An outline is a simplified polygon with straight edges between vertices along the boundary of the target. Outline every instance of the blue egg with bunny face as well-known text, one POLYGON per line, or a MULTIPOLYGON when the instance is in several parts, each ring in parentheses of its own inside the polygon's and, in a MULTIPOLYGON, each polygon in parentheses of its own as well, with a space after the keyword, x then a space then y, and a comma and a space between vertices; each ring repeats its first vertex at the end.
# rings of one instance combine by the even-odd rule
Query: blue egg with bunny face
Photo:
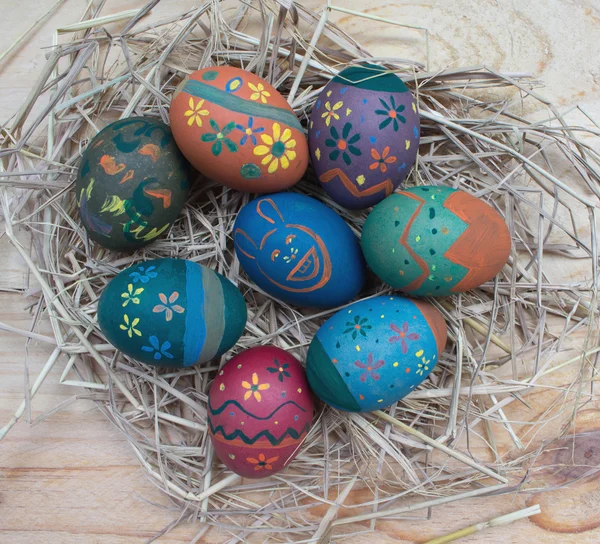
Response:
POLYGON ((364 285, 366 274, 366 267, 358 239, 340 216, 321 202, 304 195, 286 192, 268 195, 249 202, 239 213, 234 228, 234 242, 236 253, 245 272, 260 288, 275 298, 290 304, 307 307, 328 308, 344 304, 356 296, 364 285))

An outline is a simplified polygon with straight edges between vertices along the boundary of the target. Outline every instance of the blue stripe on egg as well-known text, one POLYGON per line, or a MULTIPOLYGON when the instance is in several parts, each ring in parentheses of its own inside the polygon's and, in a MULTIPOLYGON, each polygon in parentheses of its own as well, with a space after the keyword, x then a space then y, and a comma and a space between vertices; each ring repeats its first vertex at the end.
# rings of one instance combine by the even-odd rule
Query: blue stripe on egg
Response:
POLYGON ((196 80, 187 80, 184 86, 183 91, 197 98, 201 98, 217 104, 222 107, 241 114, 268 119, 284 124, 301 131, 304 129, 293 111, 269 105, 246 100, 233 94, 196 80))
POLYGON ((190 366, 196 363, 204 345, 206 337, 206 326, 204 318, 198 318, 205 315, 203 277, 203 272, 200 266, 190 261, 186 261, 186 289, 188 300, 188 310, 186 313, 184 343, 184 366, 190 366))
MULTIPOLYGON (((247 309, 245 304, 225 304, 224 307, 224 321, 225 327, 221 341, 216 356, 220 356, 234 346, 244 331, 247 319, 247 309)), ((220 274, 215 274, 220 282, 224 300, 230 300, 238 298, 243 303, 244 301, 239 291, 233 283, 220 274)))

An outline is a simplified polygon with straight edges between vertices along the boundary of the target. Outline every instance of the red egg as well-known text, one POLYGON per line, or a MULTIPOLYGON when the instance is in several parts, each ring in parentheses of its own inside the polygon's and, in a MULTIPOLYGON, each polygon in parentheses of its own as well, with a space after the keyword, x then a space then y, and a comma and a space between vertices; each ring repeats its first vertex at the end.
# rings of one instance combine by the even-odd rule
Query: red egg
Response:
POLYGON ((313 402, 304 368, 294 357, 280 348, 266 346, 252 348, 240 353, 223 366, 212 384, 209 394, 209 430, 213 446, 218 457, 233 472, 248 478, 262 478, 278 472, 293 460, 309 430, 314 412, 313 402))

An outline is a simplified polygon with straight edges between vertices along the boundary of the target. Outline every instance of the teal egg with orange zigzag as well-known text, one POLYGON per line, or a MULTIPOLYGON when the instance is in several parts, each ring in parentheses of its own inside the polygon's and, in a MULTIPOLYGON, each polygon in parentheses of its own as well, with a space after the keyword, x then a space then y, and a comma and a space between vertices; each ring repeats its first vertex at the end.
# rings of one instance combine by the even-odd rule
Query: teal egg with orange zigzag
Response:
POLYGON ((369 298, 349 305, 332 316, 318 330, 309 347, 306 366, 308 379, 312 390, 325 402, 336 408, 346 411, 365 412, 384 408, 405 397, 427 378, 439 360, 447 339, 447 328, 443 317, 439 311, 428 302, 392 295, 369 298))
POLYGON ((211 385, 208 402, 208 426, 212 444, 219 459, 232 471, 246 478, 260 478, 272 475, 286 467, 298 453, 311 425, 314 411, 313 400, 304 369, 298 360, 284 350, 274 346, 261 346, 248 349, 235 356, 221 368, 211 385))
POLYGON ((419 296, 445 296, 473 289, 490 280, 499 273, 508 259, 511 249, 511 238, 509 230, 501 215, 489 204, 463 191, 441 186, 421 186, 402 190, 390 196, 374 207, 364 224, 361 241, 363 253, 369 266, 381 280, 407 294, 419 296))
POLYGON ((227 278, 208 268, 191 261, 179 259, 156 259, 141 262, 122 271, 114 277, 103 291, 98 304, 98 321, 101 330, 109 342, 125 354, 134 359, 153 366, 180 368, 207 362, 223 354, 233 346, 244 331, 247 315, 246 305, 242 294, 227 278))

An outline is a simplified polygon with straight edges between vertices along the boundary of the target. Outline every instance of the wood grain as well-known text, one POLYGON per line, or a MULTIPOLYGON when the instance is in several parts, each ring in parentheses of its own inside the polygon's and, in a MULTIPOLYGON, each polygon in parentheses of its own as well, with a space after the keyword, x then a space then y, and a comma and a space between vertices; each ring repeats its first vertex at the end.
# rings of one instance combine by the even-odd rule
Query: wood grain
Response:
MULTIPOLYGON (((179 510, 144 475, 123 436, 108 423, 93 401, 82 397, 33 427, 23 418, 0 445, 0 543, 100 543, 125 544, 145 542, 179 517, 179 510)), ((499 70, 537 72, 548 86, 545 95, 564 105, 581 100, 591 114, 600 112, 600 10, 593 0, 533 0, 526 2, 453 0, 408 1, 348 0, 340 4, 428 28, 431 33, 431 56, 436 67, 485 63, 499 70)), ((600 543, 600 477, 587 472, 600 464, 600 402, 595 398, 563 440, 552 444, 531 465, 532 482, 527 492, 451 504, 436 508, 428 521, 424 510, 407 519, 379 521, 373 534, 363 534, 348 540, 355 544, 420 542, 539 502, 542 515, 462 539, 466 543, 600 543), (574 477, 581 479, 566 489, 551 489, 574 477)), ((0 64, 0 118, 3 122, 16 111, 32 85, 32 77, 41 67, 55 27, 76 22, 85 3, 68 0, 0 64)), ((0 425, 8 421, 24 396, 23 365, 27 364, 32 381, 49 355, 51 346, 33 341, 26 351, 23 337, 0 332, 0 425)), ((423 35, 416 31, 385 26, 338 13, 332 18, 376 55, 424 59, 423 35)), ((25 267, 4 236, 0 240, 1 321, 26 331, 32 322, 22 292, 29 286, 25 267)), ((515 430, 530 450, 562 429, 565 421, 550 419, 545 412, 558 396, 550 387, 528 396, 529 408, 515 401, 505 411, 510 420, 534 420, 545 416, 550 421, 537 436, 530 436, 528 427, 515 425, 515 430)), ((4 11, 0 20, 0 52, 53 4, 55 0, 22 0, 4 11)), ((58 363, 32 404, 31 420, 80 393, 80 389, 57 385, 62 363, 58 363)), ((204 528, 199 522, 184 522, 157 541, 164 543, 189 541, 204 528)), ((353 506, 371 498, 366 490, 354 490, 339 513, 341 518, 359 513, 353 506)), ((105 14, 142 6, 142 0, 107 1, 105 14)), ((512 443, 507 433, 499 437, 498 452, 510 459, 512 443)), ((200 542, 223 542, 229 535, 213 527, 200 542)), ((172 12, 175 0, 164 0, 155 10, 157 17, 172 12)), ((547 385, 568 383, 568 369, 552 376, 547 385)), ((479 458, 492 455, 481 443, 473 444, 473 453, 479 458)), ((328 509, 317 507, 308 514, 318 523, 328 509)), ((562 274, 577 276, 576 268, 563 260, 562 274)), ((177 11, 198 4, 190 0, 177 0, 177 11)), ((368 523, 342 527, 344 532, 368 529, 368 523)), ((323 4, 319 0, 305 1, 312 8, 323 4)), ((581 336, 568 339, 576 348, 581 336)), ((568 174, 559 168, 557 174, 564 180, 568 174)), ((36 332, 51 334, 48 326, 36 332)))

